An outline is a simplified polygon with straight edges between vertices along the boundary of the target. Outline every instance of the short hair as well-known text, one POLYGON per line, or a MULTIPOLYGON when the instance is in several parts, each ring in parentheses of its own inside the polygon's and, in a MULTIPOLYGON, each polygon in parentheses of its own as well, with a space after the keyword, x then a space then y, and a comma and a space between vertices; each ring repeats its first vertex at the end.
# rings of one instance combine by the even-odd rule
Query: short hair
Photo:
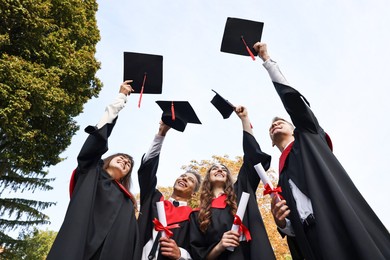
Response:
POLYGON ((193 170, 188 170, 184 173, 189 173, 193 174, 196 178, 197 179, 197 183, 195 187, 194 192, 197 192, 199 189, 202 181, 202 177, 201 176, 197 171, 193 170))
POLYGON ((271 130, 272 126, 273 123, 277 121, 281 121, 285 122, 291 126, 293 130, 295 127, 292 123, 288 121, 283 118, 276 116, 272 119, 271 127, 268 129, 271 130))
POLYGON ((283 118, 276 116, 272 119, 272 123, 276 122, 277 121, 283 121, 289 124, 294 127, 292 123, 288 121, 283 118))

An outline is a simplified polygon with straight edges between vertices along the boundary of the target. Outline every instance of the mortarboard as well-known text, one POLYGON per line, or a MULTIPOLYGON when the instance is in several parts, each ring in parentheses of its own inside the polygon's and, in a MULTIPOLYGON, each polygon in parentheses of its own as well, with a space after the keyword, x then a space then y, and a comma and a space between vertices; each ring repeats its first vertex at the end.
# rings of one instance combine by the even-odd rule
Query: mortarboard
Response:
POLYGON ((140 93, 138 107, 140 107, 140 103, 142 98, 142 94, 162 94, 162 80, 163 60, 163 56, 157 55, 139 53, 129 52, 124 52, 124 80, 133 80, 131 85, 134 90, 133 94, 134 93, 140 93))
POLYGON ((224 119, 229 118, 232 113, 235 109, 235 106, 225 99, 215 91, 213 89, 212 91, 216 94, 211 101, 211 102, 222 115, 224 119))
POLYGON ((255 59, 256 51, 253 49, 253 45, 257 42, 261 41, 261 37, 263 29, 264 23, 260 22, 235 18, 228 17, 226 23, 221 46, 221 52, 225 52, 235 54, 247 56, 251 56, 254 61, 255 59))
POLYGON ((175 129, 175 130, 183 132, 187 124, 188 123, 201 124, 201 123, 192 107, 189 102, 185 101, 155 101, 160 107, 163 111, 161 120, 167 125, 175 129))

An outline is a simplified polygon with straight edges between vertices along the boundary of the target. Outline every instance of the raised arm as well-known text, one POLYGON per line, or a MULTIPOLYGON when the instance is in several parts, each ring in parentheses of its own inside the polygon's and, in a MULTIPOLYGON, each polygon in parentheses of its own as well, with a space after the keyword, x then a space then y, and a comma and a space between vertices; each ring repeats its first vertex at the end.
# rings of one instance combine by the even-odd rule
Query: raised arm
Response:
POLYGON ((264 61, 263 65, 267 70, 272 81, 275 82, 286 85, 290 85, 286 79, 280 70, 276 62, 272 60, 268 52, 268 49, 266 44, 261 42, 257 42, 253 47, 258 53, 258 56, 264 61))
POLYGON ((303 95, 289 84, 281 72, 277 63, 271 59, 268 53, 267 44, 258 42, 252 47, 257 51, 260 58, 264 61, 263 65, 266 69, 285 108, 287 112, 290 116, 292 121, 296 128, 306 131, 318 133, 324 133, 318 122, 315 116, 310 108, 310 104, 303 95))
POLYGON ((243 130, 247 132, 252 135, 253 135, 253 131, 252 128, 248 114, 248 112, 246 108, 242 106, 237 106, 235 110, 236 113, 239 118, 241 119, 243 130))
POLYGON ((103 154, 108 150, 108 139, 115 124, 119 112, 125 105, 127 101, 127 97, 133 90, 130 84, 133 80, 127 80, 120 85, 119 94, 113 102, 107 106, 104 114, 96 126, 89 126, 84 129, 89 135, 82 148, 78 156, 78 170, 82 171, 98 161, 103 154))
POLYGON ((119 113, 124 107, 127 101, 127 96, 130 95, 133 90, 130 84, 133 80, 127 80, 121 84, 120 87, 119 94, 115 100, 112 103, 107 106, 105 112, 102 117, 99 121, 97 125, 96 124, 97 129, 99 129, 108 123, 112 123, 117 117, 119 113))
POLYGON ((159 155, 160 151, 161 151, 162 145, 166 135, 170 128, 170 127, 161 121, 160 120, 158 132, 155 136, 154 140, 153 140, 151 145, 148 151, 144 156, 143 158, 143 162, 145 162, 151 158, 155 157, 155 156, 159 155))
POLYGON ((159 162, 159 157, 164 140, 167 133, 170 127, 165 125, 161 120, 158 131, 154 138, 150 147, 146 154, 143 156, 141 165, 138 171, 138 178, 140 189, 140 193, 141 211, 143 210, 143 206, 147 200, 151 198, 156 188, 157 184, 157 173, 159 162))

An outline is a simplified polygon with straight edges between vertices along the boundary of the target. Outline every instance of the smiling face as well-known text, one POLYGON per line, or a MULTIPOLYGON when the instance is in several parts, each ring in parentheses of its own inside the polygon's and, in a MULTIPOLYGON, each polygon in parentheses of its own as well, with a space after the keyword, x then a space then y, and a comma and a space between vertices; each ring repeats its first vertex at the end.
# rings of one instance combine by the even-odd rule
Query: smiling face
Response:
POLYGON ((191 198, 192 194, 194 193, 197 186, 199 185, 197 177, 192 173, 188 172, 186 172, 178 177, 175 182, 174 185, 173 190, 174 188, 174 194, 179 195, 184 198, 191 198))
POLYGON ((124 177, 130 172, 132 168, 132 164, 130 159, 123 155, 118 155, 120 156, 116 156, 110 161, 108 166, 106 170, 109 174, 112 177, 116 180, 120 180, 124 177))
POLYGON ((214 164, 210 169, 209 176, 211 184, 221 183, 225 184, 227 180, 229 172, 229 171, 224 165, 220 164, 214 164))

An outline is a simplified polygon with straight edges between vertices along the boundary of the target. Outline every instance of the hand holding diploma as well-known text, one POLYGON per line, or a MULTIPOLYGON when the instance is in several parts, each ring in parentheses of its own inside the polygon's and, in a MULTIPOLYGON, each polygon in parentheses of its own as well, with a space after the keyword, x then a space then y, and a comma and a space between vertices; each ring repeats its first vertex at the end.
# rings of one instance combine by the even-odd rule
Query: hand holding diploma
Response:
MULTIPOLYGON (((250 194, 245 192, 243 192, 241 196, 237 211, 231 230, 236 231, 240 231, 245 237, 248 242, 251 239, 249 231, 242 223, 242 220, 244 216, 248 202, 250 194)), ((228 247, 227 250, 232 251, 234 251, 234 247, 228 247)))

